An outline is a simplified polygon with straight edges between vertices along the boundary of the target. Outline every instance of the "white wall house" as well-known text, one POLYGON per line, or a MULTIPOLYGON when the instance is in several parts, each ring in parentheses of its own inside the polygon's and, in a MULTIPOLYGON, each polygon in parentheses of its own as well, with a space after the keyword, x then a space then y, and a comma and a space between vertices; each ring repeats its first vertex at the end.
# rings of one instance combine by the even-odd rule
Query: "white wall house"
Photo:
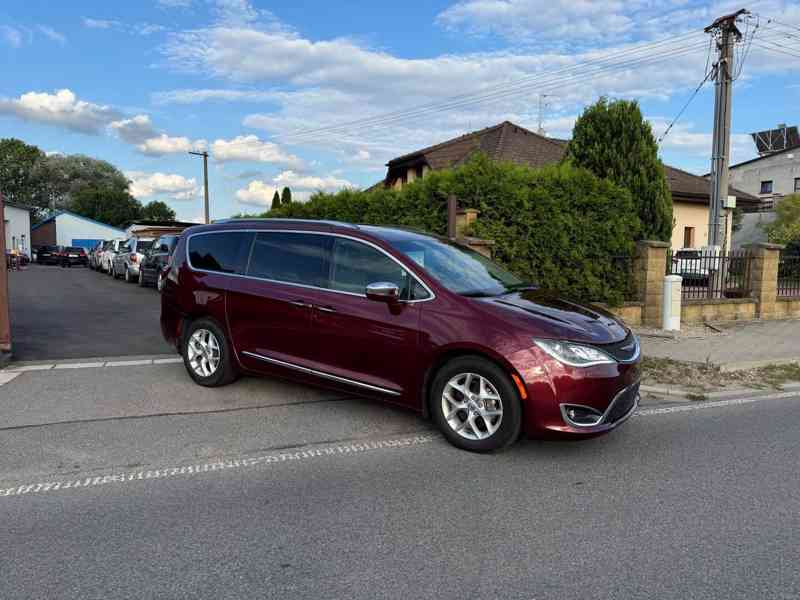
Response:
POLYGON ((800 147, 796 147, 730 166, 730 184, 734 187, 759 197, 766 201, 779 199, 784 196, 800 192, 800 147))
POLYGON ((108 240, 125 237, 125 231, 121 229, 76 214, 68 211, 60 211, 33 227, 31 234, 34 245, 57 245, 90 248, 96 245, 100 241, 108 240))
POLYGON ((22 205, 5 202, 4 207, 5 246, 7 250, 16 250, 24 253, 30 255, 31 235, 30 215, 31 209, 22 205))

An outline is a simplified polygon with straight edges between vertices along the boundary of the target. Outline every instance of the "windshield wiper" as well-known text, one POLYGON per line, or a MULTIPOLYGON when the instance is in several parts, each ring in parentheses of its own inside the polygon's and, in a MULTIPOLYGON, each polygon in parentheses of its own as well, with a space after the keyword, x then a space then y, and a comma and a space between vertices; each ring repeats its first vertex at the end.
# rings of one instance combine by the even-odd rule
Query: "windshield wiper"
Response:
POLYGON ((528 291, 538 289, 538 286, 532 283, 528 282, 522 282, 524 283, 514 284, 506 286, 506 293, 516 292, 521 291, 528 291))

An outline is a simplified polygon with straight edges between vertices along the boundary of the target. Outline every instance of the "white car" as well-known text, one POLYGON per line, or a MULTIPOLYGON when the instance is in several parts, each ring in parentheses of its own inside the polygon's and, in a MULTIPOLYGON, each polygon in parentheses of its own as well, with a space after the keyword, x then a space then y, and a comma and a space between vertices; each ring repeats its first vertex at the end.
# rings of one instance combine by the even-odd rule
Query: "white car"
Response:
POLYGON ((710 246, 701 248, 682 248, 675 251, 672 260, 671 273, 682 276, 686 280, 707 280, 711 272, 719 270, 721 261, 720 258, 720 250, 718 247, 710 246))
POLYGON ((122 277, 128 283, 138 282, 140 265, 144 258, 144 254, 155 242, 154 238, 147 238, 131 237, 120 247, 120 251, 113 257, 111 270, 111 274, 113 278, 122 277))
POLYGON ((111 275, 111 270, 113 257, 117 254, 125 243, 125 239, 114 239, 105 243, 103 249, 99 255, 99 270, 107 273, 111 275))

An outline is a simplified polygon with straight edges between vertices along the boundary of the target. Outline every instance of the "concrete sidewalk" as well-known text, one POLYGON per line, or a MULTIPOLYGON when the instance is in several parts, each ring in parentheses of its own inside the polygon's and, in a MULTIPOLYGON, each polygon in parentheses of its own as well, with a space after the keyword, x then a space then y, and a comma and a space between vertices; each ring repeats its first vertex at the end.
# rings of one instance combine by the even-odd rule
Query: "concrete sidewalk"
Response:
POLYGON ((800 320, 780 321, 755 321, 712 324, 715 329, 705 326, 687 328, 674 338, 663 336, 651 331, 639 331, 644 356, 700 363, 709 363, 724 370, 735 370, 791 362, 800 362, 800 320))

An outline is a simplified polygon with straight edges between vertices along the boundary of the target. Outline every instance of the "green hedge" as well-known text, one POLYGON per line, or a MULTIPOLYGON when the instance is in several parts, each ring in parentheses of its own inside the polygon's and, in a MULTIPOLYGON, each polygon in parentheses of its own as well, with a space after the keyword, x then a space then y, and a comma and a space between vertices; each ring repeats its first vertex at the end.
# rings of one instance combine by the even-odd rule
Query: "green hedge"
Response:
POLYGON ((333 194, 317 193, 306 203, 296 203, 271 210, 266 216, 311 219, 328 219, 362 223, 409 226, 440 234, 446 233, 446 200, 449 194, 456 194, 461 208, 477 208, 481 213, 468 234, 495 240, 495 258, 520 276, 575 299, 619 305, 631 291, 629 260, 633 253, 639 222, 635 206, 628 191, 587 171, 566 164, 539 169, 494 162, 479 154, 464 165, 452 170, 433 172, 397 191, 382 189, 370 192, 346 190, 333 194))

